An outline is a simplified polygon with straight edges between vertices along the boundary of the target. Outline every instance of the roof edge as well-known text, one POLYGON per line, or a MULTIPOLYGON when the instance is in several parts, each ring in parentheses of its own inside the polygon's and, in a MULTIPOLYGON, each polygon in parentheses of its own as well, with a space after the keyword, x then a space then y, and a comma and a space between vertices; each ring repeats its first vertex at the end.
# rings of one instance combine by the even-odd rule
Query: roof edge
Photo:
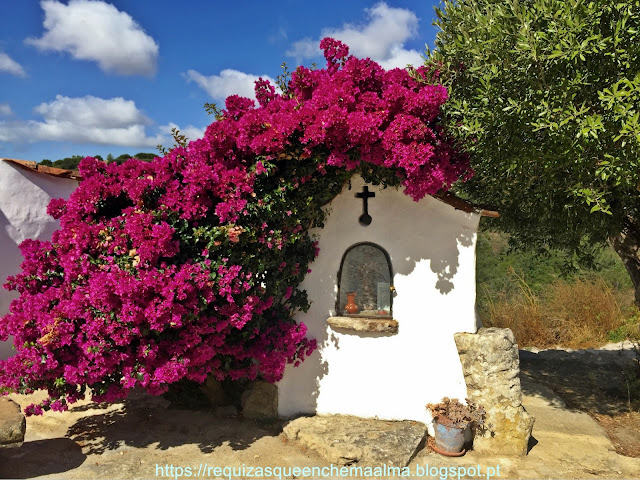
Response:
POLYGON ((478 213, 482 216, 493 218, 496 218, 500 217, 500 213, 496 211, 482 208, 463 199, 448 191, 431 194, 431 196, 453 207, 466 213, 478 213))
MULTIPOLYGON (((493 210, 485 209, 477 205, 475 205, 463 199, 448 191, 442 191, 430 195, 440 201, 466 213, 478 213, 482 216, 493 218, 501 217, 499 212, 493 210)), ((78 171, 45 166, 32 161, 7 158, 0 158, 0 160, 13 164, 24 169, 61 178, 66 178, 78 180, 83 180, 78 171)))
POLYGON ((38 164, 34 161, 30 161, 7 158, 0 158, 0 160, 13 164, 24 169, 61 178, 66 178, 80 180, 81 178, 78 171, 56 168, 38 164))

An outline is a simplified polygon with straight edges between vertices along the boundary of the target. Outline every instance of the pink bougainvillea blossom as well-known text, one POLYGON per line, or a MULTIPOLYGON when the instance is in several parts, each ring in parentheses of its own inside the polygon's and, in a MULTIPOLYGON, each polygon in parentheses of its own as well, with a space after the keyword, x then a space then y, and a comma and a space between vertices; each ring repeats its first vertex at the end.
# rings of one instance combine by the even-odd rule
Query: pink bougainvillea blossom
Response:
POLYGON ((219 118, 208 127, 203 138, 173 149, 150 164, 133 159, 119 165, 86 157, 79 166, 83 180, 68 200, 52 199, 47 212, 61 222, 50 242, 27 240, 20 246, 24 259, 21 272, 9 278, 5 287, 20 293, 0 323, 0 341, 13 336, 17 355, 0 362, 0 388, 25 393, 44 387, 50 398, 25 410, 27 414, 64 410, 91 389, 98 402, 124 398, 129 390, 140 387, 156 395, 183 378, 203 383, 209 374, 218 379, 263 378, 271 382, 281 379, 286 364, 297 365, 316 349, 316 341, 308 339, 305 325, 292 320, 295 313, 310 306, 305 292, 298 288, 319 250, 309 229, 322 224, 326 206, 355 172, 372 182, 402 187, 415 201, 446 187, 469 172, 467 156, 457 151, 438 126, 438 114, 448 95, 444 87, 430 83, 423 67, 411 72, 399 69, 386 71, 373 61, 351 57, 345 44, 328 38, 321 42, 328 63, 324 69, 296 68, 282 92, 262 78, 256 82, 256 102, 236 96, 228 97, 219 118))

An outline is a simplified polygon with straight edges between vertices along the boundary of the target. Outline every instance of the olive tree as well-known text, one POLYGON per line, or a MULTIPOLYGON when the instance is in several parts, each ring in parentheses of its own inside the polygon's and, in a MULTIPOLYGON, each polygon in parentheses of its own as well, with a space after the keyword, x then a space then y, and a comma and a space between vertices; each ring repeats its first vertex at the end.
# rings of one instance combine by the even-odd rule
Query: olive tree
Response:
POLYGON ((474 199, 490 203, 502 212, 501 225, 517 242, 542 247, 558 247, 574 253, 584 252, 587 245, 610 243, 624 262, 636 289, 636 304, 640 304, 640 57, 640 2, 631 0, 610 1, 552 0, 444 0, 436 10, 438 31, 435 50, 427 52, 427 62, 449 89, 450 99, 445 109, 447 128, 470 150, 475 177, 459 187, 474 199))

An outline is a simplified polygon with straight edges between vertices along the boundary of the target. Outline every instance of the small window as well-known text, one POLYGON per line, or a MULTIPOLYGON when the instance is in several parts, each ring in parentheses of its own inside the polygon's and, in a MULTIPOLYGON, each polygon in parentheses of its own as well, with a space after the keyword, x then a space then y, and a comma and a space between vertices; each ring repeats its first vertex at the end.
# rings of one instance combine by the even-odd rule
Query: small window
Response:
POLYGON ((392 294, 393 290, 391 265, 388 253, 376 244, 366 242, 353 245, 344 254, 338 275, 338 302, 336 309, 337 315, 384 318, 392 318, 392 294))

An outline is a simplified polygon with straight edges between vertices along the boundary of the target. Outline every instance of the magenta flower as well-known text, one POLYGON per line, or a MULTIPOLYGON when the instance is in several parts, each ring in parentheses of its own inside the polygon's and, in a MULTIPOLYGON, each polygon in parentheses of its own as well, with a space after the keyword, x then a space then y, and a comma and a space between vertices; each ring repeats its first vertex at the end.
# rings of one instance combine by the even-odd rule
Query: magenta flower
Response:
POLYGON ((307 338, 306 326, 291 319, 295 313, 310 307, 305 291, 298 289, 319 251, 308 229, 323 224, 324 206, 354 173, 375 172, 387 184, 404 186, 404 192, 416 201, 470 175, 467 155, 456 150, 437 125, 438 114, 448 95, 444 87, 426 82, 426 71, 385 70, 371 60, 350 57, 347 45, 328 37, 320 43, 328 63, 324 69, 297 68, 281 94, 266 79, 256 81, 256 101, 236 96, 227 98, 222 116, 208 127, 203 138, 173 149, 150 164, 133 159, 119 165, 86 157, 79 166, 83 180, 67 201, 52 199, 47 212, 61 223, 50 242, 27 240, 20 246, 24 259, 20 273, 8 278, 4 288, 20 293, 0 322, 0 341, 13 335, 17 355, 0 363, 0 388, 24 393, 47 388, 50 398, 24 410, 28 415, 63 410, 91 389, 96 401, 114 401, 125 397, 130 389, 141 388, 158 395, 183 378, 203 383, 209 374, 216 378, 280 380, 287 363, 297 365, 316 349, 316 341, 307 338))

